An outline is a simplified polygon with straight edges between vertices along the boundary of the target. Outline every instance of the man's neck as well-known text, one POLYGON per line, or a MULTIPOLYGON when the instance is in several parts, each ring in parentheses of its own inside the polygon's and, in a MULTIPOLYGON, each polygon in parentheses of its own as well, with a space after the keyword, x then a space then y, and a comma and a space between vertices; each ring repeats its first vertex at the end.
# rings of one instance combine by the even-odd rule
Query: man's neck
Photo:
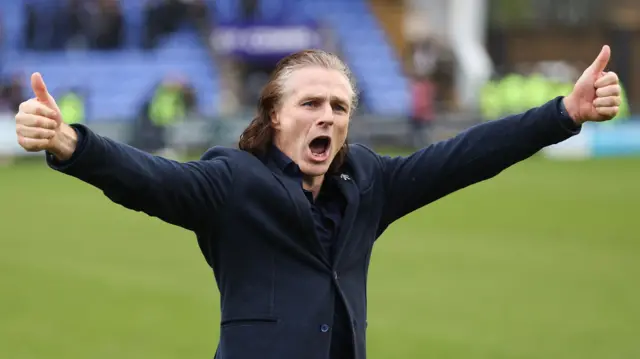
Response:
POLYGON ((307 175, 303 176, 303 188, 308 191, 312 193, 314 199, 316 199, 319 193, 323 183, 324 179, 324 175, 320 176, 305 176, 307 175))

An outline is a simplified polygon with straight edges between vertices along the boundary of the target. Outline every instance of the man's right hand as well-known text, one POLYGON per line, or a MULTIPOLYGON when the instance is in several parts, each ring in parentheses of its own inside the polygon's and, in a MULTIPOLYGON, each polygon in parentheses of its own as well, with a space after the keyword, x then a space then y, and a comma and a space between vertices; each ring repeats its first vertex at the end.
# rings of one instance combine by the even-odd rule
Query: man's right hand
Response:
POLYGON ((75 150, 77 142, 77 135, 74 129, 64 123, 55 100, 49 93, 42 77, 38 72, 31 75, 31 84, 35 97, 20 104, 19 111, 15 117, 16 121, 16 131, 18 139, 18 143, 26 150, 30 152, 47 151, 51 153, 59 160, 66 160, 70 158, 75 150))

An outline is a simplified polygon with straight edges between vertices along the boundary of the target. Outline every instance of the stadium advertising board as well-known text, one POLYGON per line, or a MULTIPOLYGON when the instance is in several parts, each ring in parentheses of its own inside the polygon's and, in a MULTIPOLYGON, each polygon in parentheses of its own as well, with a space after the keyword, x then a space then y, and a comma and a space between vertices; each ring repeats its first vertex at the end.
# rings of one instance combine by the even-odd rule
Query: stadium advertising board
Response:
MULTIPOLYGON (((584 159, 602 157, 640 156, 640 121, 630 121, 622 123, 609 125, 590 123, 584 125, 580 134, 558 144, 547 147, 542 152, 546 157, 556 159, 584 159)), ((241 132, 248 124, 247 119, 233 118, 217 118, 209 120, 193 120, 176 126, 167 133, 169 142, 174 146, 179 147, 222 145, 234 146, 241 132)), ((40 155, 24 151, 17 142, 15 127, 15 120, 12 114, 1 114, 0 119, 0 157, 7 156, 17 156, 40 155)), ((127 143, 131 136, 131 123, 116 121, 98 121, 89 125, 96 133, 127 143)), ((354 127, 349 135, 357 137, 358 128, 354 127)))
POLYGON ((640 124, 635 121, 622 122, 624 123, 608 124, 588 123, 584 125, 581 133, 567 140, 555 145, 546 148, 542 151, 548 158, 567 159, 579 159, 603 157, 640 156, 640 124))
POLYGON ((16 123, 14 117, 9 114, 2 114, 0 117, 0 156, 21 156, 29 154, 25 152, 17 142, 16 127, 16 123))
POLYGON ((294 52, 309 48, 317 48, 322 47, 322 37, 317 26, 312 23, 297 23, 293 24, 277 23, 254 23, 222 24, 216 27, 211 36, 212 45, 222 53, 241 57, 249 60, 254 59, 265 60, 278 59, 294 52))

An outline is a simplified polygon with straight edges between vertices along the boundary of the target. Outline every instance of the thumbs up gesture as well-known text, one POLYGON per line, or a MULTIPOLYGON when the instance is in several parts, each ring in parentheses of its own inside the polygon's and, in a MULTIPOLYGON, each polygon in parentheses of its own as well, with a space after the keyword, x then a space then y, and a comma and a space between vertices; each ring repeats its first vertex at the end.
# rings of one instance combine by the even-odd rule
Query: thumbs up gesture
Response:
POLYGON ((60 112, 55 100, 49 93, 42 77, 38 72, 31 75, 31 87, 36 97, 21 103, 19 107, 19 112, 15 115, 16 123, 16 130, 18 142, 26 151, 32 152, 36 152, 45 150, 50 152, 60 159, 69 159, 75 148, 75 143, 77 140, 77 136, 74 130, 63 123, 60 112))
POLYGON ((605 45, 593 63, 587 68, 576 82, 572 91, 568 96, 563 99, 567 111, 573 120, 580 125, 588 121, 600 122, 609 120, 613 118, 617 115, 621 101, 621 90, 618 77, 614 72, 606 72, 605 69, 610 59, 611 53, 609 46, 605 45))

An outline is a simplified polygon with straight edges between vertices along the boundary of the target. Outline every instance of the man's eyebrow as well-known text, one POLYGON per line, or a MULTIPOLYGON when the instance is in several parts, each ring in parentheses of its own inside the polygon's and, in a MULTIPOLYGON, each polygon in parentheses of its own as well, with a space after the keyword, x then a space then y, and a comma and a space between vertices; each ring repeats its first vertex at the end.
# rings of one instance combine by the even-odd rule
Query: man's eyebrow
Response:
POLYGON ((337 96, 332 96, 331 99, 331 101, 336 102, 348 108, 350 103, 349 101, 337 96))
MULTIPOLYGON (((330 101, 334 103, 337 103, 348 108, 350 107, 350 102, 341 97, 333 95, 332 97, 331 95, 330 101)), ((301 96, 302 101, 303 100, 309 100, 318 101, 325 100, 327 96, 315 94, 310 94, 301 96)))

